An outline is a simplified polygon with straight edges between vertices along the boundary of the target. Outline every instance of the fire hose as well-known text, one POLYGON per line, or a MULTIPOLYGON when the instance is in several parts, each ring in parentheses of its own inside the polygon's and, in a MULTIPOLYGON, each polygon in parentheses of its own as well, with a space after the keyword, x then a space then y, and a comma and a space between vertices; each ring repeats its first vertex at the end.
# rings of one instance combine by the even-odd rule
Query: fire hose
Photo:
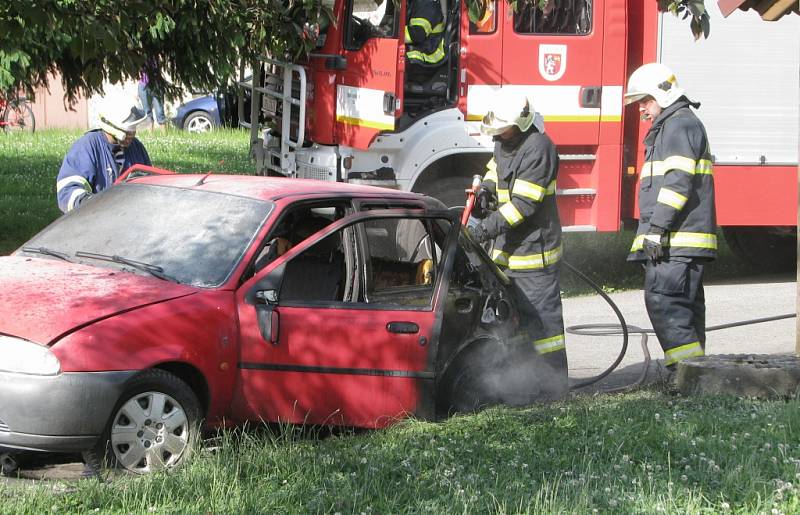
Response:
MULTIPOLYGON (((629 385, 604 390, 605 393, 615 393, 633 389, 641 385, 646 378, 652 359, 647 345, 648 341, 648 335, 655 334, 653 328, 642 328, 627 324, 619 308, 605 291, 595 282, 571 264, 562 259, 561 263, 590 286, 599 295, 608 303, 618 320, 620 324, 584 324, 565 327, 566 333, 584 336, 622 336, 622 343, 618 354, 613 363, 598 375, 579 381, 575 382, 570 386, 570 390, 577 390, 599 382, 613 372, 619 365, 627 353, 630 334, 638 334, 644 358, 642 370, 636 380, 629 385)), ((710 332, 730 328, 797 317, 796 313, 786 314, 745 320, 706 327, 706 332, 710 332)), ((462 214, 461 221, 463 227, 467 227, 481 183, 481 175, 474 175, 470 189, 466 190, 467 198, 465 208, 462 214)))

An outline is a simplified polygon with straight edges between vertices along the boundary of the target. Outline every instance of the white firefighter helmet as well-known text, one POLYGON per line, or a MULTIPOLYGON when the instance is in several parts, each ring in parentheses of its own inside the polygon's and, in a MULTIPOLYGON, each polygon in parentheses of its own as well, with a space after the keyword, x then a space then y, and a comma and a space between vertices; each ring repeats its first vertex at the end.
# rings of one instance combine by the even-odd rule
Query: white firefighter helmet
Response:
POLYGON ((685 90, 680 87, 673 71, 665 65, 660 63, 649 63, 641 66, 633 72, 629 79, 627 90, 624 96, 625 105, 639 101, 648 96, 652 96, 661 108, 667 108, 685 94, 685 90))
POLYGON ((534 110, 532 103, 528 97, 519 91, 508 88, 501 88, 493 101, 481 124, 481 131, 485 134, 492 136, 499 135, 509 128, 516 125, 523 132, 527 131, 532 125, 540 132, 544 132, 544 123, 542 115, 534 110))
POLYGON ((135 132, 137 128, 147 117, 146 113, 137 107, 126 104, 113 103, 109 102, 100 110, 98 118, 98 127, 110 134, 119 141, 125 140, 127 132, 135 132))

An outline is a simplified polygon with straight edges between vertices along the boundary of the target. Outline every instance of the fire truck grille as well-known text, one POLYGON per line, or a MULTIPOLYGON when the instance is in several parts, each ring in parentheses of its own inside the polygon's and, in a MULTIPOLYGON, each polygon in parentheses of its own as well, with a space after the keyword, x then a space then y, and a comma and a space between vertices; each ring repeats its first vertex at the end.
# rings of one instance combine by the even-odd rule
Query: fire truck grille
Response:
POLYGON ((298 163, 297 166, 298 173, 297 174, 299 178, 323 180, 324 181, 336 181, 335 169, 305 164, 306 163, 298 163))

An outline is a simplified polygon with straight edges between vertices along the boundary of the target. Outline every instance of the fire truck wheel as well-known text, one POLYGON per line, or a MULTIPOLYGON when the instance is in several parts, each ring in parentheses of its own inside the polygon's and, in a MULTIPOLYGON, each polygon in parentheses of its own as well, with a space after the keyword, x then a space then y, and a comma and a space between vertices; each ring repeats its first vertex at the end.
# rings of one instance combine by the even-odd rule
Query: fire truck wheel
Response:
POLYGON ((785 272, 794 270, 797 258, 797 245, 796 234, 778 234, 770 233, 768 228, 742 227, 724 227, 723 231, 726 242, 731 249, 738 257, 751 265, 760 269, 778 272, 785 272))
POLYGON ((470 188, 471 178, 467 177, 447 177, 431 182, 426 183, 414 188, 414 191, 428 195, 442 201, 447 207, 464 206, 466 202, 466 190, 470 188))

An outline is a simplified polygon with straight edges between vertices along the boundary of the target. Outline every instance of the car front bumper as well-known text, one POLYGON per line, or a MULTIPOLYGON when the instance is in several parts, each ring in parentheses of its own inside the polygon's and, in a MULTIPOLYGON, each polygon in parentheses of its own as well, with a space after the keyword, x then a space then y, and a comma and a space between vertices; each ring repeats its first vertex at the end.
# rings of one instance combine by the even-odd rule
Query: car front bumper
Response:
POLYGON ((62 373, 56 376, 37 376, 0 372, 0 447, 55 452, 78 452, 90 449, 102 433, 127 381, 139 371, 115 371, 111 372, 96 372, 62 373))

